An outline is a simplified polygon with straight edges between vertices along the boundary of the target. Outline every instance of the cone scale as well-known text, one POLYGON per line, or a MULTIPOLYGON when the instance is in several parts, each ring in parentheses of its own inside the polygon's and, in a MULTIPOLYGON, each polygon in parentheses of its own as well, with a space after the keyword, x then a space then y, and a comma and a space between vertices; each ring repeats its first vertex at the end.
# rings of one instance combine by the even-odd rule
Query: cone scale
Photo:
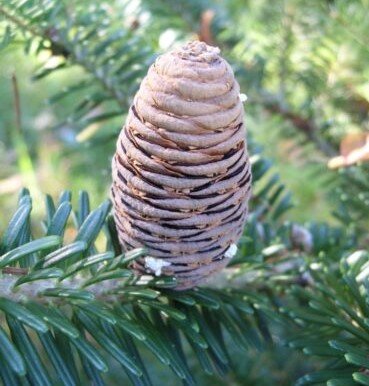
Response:
POLYGON ((159 57, 150 68, 137 93, 117 142, 117 147, 112 166, 113 172, 112 196, 114 204, 114 215, 120 242, 124 250, 145 246, 148 250, 148 256, 135 262, 133 268, 143 274, 174 276, 178 281, 177 289, 191 288, 201 283, 210 275, 226 266, 237 250, 236 244, 242 233, 247 214, 251 183, 250 166, 246 146, 246 132, 243 119, 244 112, 238 84, 228 63, 221 57, 217 48, 195 41, 159 57))

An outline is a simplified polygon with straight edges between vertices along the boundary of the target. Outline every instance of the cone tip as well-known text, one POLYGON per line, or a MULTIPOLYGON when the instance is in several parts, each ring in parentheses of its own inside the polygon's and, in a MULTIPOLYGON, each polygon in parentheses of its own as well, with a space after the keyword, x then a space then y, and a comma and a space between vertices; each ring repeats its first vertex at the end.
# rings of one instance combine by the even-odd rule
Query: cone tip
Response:
POLYGON ((208 45, 204 42, 196 40, 187 43, 173 52, 173 54, 178 55, 181 59, 199 61, 206 62, 210 63, 220 58, 220 49, 217 47, 208 45))

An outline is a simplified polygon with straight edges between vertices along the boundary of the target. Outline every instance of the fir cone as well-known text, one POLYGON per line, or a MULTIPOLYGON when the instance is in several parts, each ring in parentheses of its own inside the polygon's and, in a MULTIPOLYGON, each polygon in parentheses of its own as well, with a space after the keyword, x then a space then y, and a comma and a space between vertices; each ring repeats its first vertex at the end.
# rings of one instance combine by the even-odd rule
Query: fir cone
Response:
POLYGON ((176 276, 178 282, 177 289, 190 288, 200 283, 208 276, 224 267, 237 250, 236 243, 241 236, 248 209, 251 180, 250 166, 246 148, 243 104, 240 99, 239 86, 229 65, 219 54, 219 49, 196 41, 159 57, 150 68, 137 93, 117 143, 117 148, 113 163, 113 179, 112 194, 115 210, 114 214, 119 238, 124 250, 142 246, 147 246, 149 256, 134 263, 134 268, 141 273, 176 276))

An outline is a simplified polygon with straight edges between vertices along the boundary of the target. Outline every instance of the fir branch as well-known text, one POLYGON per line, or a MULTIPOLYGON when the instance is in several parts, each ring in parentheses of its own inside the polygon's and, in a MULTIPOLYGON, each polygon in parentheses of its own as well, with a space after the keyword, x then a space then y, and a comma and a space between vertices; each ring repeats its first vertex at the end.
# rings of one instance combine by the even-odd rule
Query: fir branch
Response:
MULTIPOLYGON (((17 286, 16 285, 20 277, 25 276, 25 269, 13 267, 9 267, 2 270, 3 274, 0 277, 0 298, 5 298, 17 302, 26 302, 33 301, 42 304, 53 304, 57 305, 66 304, 65 299, 61 297, 57 297, 51 298, 44 295, 44 291, 56 290, 60 291, 67 290, 82 290, 84 284, 86 279, 81 276, 77 276, 70 279, 64 279, 61 283, 56 279, 43 279, 17 286)), ((120 302, 124 302, 124 296, 120 296, 115 293, 117 288, 121 286, 121 280, 109 280, 88 287, 88 291, 93 299, 109 303, 120 302)))
POLYGON ((290 110, 284 106, 274 97, 269 95, 264 97, 261 101, 261 103, 268 112, 278 114, 292 125, 296 129, 301 133, 319 149, 322 153, 328 157, 336 156, 337 152, 330 143, 325 140, 322 136, 318 134, 319 129, 315 122, 311 119, 304 117, 297 113, 290 110))
POLYGON ((17 26, 22 30, 31 33, 34 37, 38 37, 43 36, 43 33, 39 30, 33 26, 21 19, 17 17, 7 10, 4 6, 0 5, 0 14, 1 14, 7 19, 17 26))
POLYGON ((35 38, 40 38, 45 41, 49 41, 51 44, 51 52, 54 54, 62 53, 66 60, 69 60, 73 63, 79 65, 98 80, 102 86, 118 103, 122 108, 126 108, 127 104, 116 85, 108 82, 106 76, 97 70, 95 63, 91 62, 88 57, 84 56, 78 51, 74 49, 75 45, 63 37, 64 34, 59 32, 55 26, 49 27, 42 29, 38 29, 11 13, 4 7, 0 5, 0 13, 7 19, 22 30, 31 34, 35 38))
MULTIPOLYGON (((244 336, 246 332, 252 335, 254 341, 262 341, 267 327, 263 325, 263 334, 257 327, 253 310, 258 304, 258 315, 271 307, 259 299, 255 298, 250 290, 198 288, 184 293, 169 290, 175 283, 172 278, 145 276, 137 277, 129 268, 130 262, 146 253, 144 249, 133 250, 124 254, 120 253, 114 224, 108 215, 110 206, 107 202, 90 212, 88 195, 84 192, 80 195, 78 207, 74 214, 77 236, 73 242, 62 246, 63 236, 71 213, 70 192, 63 192, 57 205, 51 197, 47 197, 47 214, 44 224, 46 236, 33 240, 30 227, 31 198, 26 190, 21 193, 18 209, 9 223, 0 244, 0 310, 5 316, 10 335, 0 330, 0 340, 7 343, 8 351, 20 352, 17 358, 28 365, 21 369, 10 355, 5 362, 0 360, 0 376, 5 379, 11 366, 10 374, 16 381, 25 374, 36 384, 38 377, 53 379, 58 373, 58 366, 53 372, 39 361, 40 373, 34 373, 27 361, 23 343, 27 340, 27 348, 34 351, 34 356, 47 357, 51 363, 61 363, 67 370, 62 374, 73 381, 65 384, 77 384, 76 375, 63 361, 66 356, 61 355, 67 345, 75 347, 83 362, 89 363, 88 372, 84 366, 87 378, 91 378, 91 367, 96 372, 92 380, 108 369, 99 351, 104 350, 119 362, 134 384, 151 385, 144 363, 133 361, 139 354, 136 340, 145 346, 189 385, 195 382, 188 367, 185 355, 178 355, 178 349, 186 339, 202 357, 206 356, 212 367, 222 362, 223 371, 229 367, 223 334, 227 333, 244 351, 250 344, 244 336), (94 244, 101 231, 106 232, 107 246, 104 252, 98 253, 94 244), (28 335, 28 329, 34 330, 43 342, 50 338, 53 349, 38 347, 34 335, 28 335), (127 350, 127 338, 134 353, 127 350), (196 321, 196 328, 191 324, 196 321)), ((72 353, 71 362, 76 360, 72 353)))

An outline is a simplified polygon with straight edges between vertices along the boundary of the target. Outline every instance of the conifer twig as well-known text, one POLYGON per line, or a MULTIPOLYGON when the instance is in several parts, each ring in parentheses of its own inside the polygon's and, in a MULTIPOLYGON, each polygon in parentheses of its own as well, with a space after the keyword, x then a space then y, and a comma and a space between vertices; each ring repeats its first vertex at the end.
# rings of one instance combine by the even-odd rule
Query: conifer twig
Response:
POLYGON ((19 134, 23 133, 22 132, 21 112, 20 101, 19 91, 17 79, 15 72, 12 75, 13 96, 14 103, 15 119, 16 127, 19 134))

